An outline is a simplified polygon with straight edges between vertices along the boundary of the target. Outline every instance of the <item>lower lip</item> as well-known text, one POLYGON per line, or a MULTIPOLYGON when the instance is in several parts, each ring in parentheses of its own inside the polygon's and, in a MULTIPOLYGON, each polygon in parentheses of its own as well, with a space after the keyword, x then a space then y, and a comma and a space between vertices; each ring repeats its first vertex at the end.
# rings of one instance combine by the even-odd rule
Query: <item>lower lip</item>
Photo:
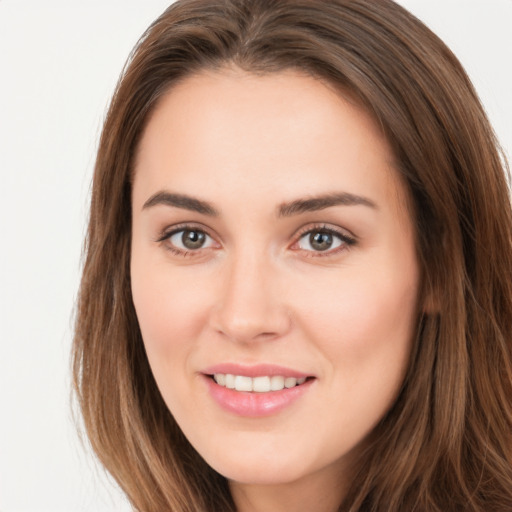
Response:
POLYGON ((205 376, 206 381, 210 395, 219 406, 225 410, 240 416, 251 417, 261 417, 270 416, 278 413, 286 408, 303 396, 310 388, 315 379, 308 380, 304 383, 300 385, 278 391, 262 393, 256 392, 241 392, 218 385, 211 377, 205 376))

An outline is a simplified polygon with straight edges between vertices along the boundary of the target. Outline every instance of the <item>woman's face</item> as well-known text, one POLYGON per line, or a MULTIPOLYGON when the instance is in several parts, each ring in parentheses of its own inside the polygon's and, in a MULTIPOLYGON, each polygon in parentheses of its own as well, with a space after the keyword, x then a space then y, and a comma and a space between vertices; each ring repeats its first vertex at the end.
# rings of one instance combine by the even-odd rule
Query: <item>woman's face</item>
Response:
POLYGON ((190 442, 211 466, 232 481, 245 484, 274 484, 344 477, 364 439, 391 406, 403 382, 415 329, 419 272, 415 252, 414 235, 404 189, 395 170, 393 154, 377 126, 365 112, 317 80, 291 71, 258 77, 233 69, 195 75, 177 85, 160 101, 145 130, 137 155, 133 193, 133 231, 131 273, 133 298, 150 366, 165 402, 190 442))

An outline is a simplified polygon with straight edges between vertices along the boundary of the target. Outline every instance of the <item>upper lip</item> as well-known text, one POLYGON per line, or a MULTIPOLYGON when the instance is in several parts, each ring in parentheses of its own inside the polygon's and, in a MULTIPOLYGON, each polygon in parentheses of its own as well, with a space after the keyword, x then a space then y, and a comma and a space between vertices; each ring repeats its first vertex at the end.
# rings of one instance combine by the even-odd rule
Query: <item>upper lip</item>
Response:
POLYGON ((277 376, 301 378, 312 377, 311 374, 296 370, 288 367, 272 364, 266 364, 244 365, 236 363, 231 363, 227 362, 213 365, 203 370, 202 373, 206 375, 223 374, 230 374, 250 377, 267 376, 277 376))

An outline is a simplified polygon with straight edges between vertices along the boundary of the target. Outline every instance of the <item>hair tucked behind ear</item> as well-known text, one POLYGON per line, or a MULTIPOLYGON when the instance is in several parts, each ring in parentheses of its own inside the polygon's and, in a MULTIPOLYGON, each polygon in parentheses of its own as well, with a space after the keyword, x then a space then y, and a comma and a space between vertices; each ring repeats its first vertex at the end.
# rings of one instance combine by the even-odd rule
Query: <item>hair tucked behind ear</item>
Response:
POLYGON ((121 76, 103 130, 95 169, 84 266, 78 304, 73 360, 74 383, 87 434, 98 457, 126 493, 136 510, 147 512, 222 511, 235 510, 225 480, 208 467, 183 436, 159 394, 146 358, 130 292, 131 178, 134 157, 142 131, 159 98, 177 82, 197 71, 232 65, 257 74, 297 68, 354 96, 383 128, 393 149, 412 201, 422 279, 421 313, 408 371, 399 398, 374 431, 340 511, 378 512, 503 512, 512 508, 512 218, 506 175, 496 139, 471 84, 455 56, 424 25, 390 0, 183 0, 173 5, 145 32, 121 76))

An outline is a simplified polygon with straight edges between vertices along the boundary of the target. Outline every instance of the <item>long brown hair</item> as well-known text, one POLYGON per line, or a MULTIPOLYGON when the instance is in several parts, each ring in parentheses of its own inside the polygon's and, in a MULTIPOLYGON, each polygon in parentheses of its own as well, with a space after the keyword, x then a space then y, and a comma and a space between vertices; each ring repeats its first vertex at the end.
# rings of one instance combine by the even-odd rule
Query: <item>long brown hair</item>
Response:
POLYGON ((146 358, 130 292, 131 177, 137 145, 148 118, 163 94, 179 81, 200 70, 232 65, 252 73, 272 73, 293 68, 325 81, 357 98, 383 129, 395 153, 399 170, 412 198, 418 257, 422 272, 421 302, 423 306, 405 381, 397 401, 370 436, 369 447, 355 471, 356 475, 340 511, 454 511, 503 512, 512 508, 512 220, 505 161, 476 94, 461 65, 447 47, 417 19, 390 0, 185 0, 174 3, 145 33, 130 57, 116 90, 104 125, 95 168, 83 274, 78 303, 73 358, 74 383, 87 434, 99 459, 122 487, 136 510, 143 512, 226 511, 235 510, 225 479, 207 466, 182 434, 160 396, 146 358))

